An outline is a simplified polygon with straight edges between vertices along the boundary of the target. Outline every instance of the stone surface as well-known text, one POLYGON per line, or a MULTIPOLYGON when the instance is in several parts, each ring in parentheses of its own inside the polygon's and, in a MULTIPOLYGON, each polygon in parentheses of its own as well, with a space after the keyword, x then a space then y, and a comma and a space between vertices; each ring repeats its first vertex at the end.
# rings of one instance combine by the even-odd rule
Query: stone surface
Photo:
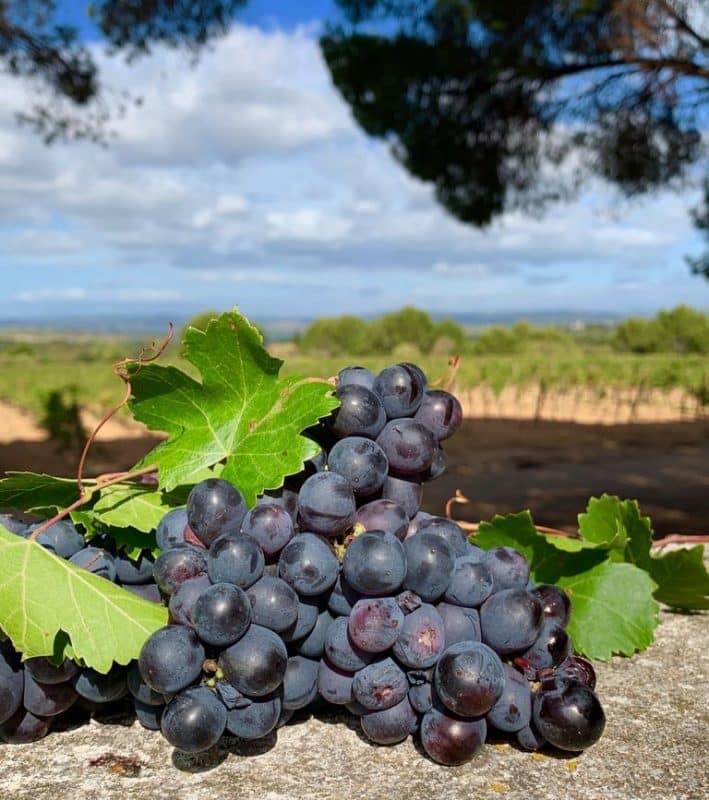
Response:
POLYGON ((709 614, 682 615, 663 612, 656 643, 642 655, 598 665, 599 693, 608 718, 604 737, 584 754, 569 758, 550 753, 533 755, 503 744, 487 744, 477 759, 459 768, 443 768, 426 759, 412 739, 393 747, 375 747, 361 738, 356 720, 346 717, 310 719, 286 727, 261 744, 245 744, 233 738, 199 758, 176 754, 159 735, 134 725, 91 723, 72 730, 53 733, 37 744, 18 746, 0 745, 0 799, 5 800, 52 800, 69 796, 83 800, 297 800, 454 800, 478 800, 486 798, 564 800, 707 800, 709 793, 709 614), (114 759, 118 757, 138 759, 143 764, 135 778, 114 759), (108 763, 90 765, 96 758, 108 763))

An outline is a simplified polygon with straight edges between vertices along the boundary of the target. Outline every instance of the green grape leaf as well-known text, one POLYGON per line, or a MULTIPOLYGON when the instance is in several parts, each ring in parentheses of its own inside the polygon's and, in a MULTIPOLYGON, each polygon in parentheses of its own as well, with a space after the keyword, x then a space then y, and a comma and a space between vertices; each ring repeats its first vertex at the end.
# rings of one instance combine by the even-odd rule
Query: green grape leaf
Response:
POLYGON ((205 333, 189 327, 185 339, 185 355, 201 374, 201 383, 176 368, 150 364, 136 368, 131 378, 132 396, 129 404, 134 416, 152 430, 167 432, 168 436, 137 465, 157 464, 161 489, 169 491, 182 484, 194 483, 199 471, 224 461, 221 476, 239 487, 250 507, 263 490, 278 488, 286 475, 300 471, 305 460, 316 454, 318 446, 300 433, 331 412, 338 404, 330 385, 319 380, 277 377, 283 361, 271 357, 263 348, 260 333, 235 309, 210 322, 205 333))
POLYGON ((139 531, 148 532, 155 530, 162 517, 174 506, 164 494, 154 486, 135 483, 113 484, 102 490, 101 495, 93 507, 93 512, 98 515, 104 524, 121 528, 133 528, 139 531))
POLYGON ((0 507, 6 507, 34 513, 40 516, 50 517, 62 510, 77 500, 79 496, 76 479, 59 478, 44 474, 10 471, 0 482, 0 507))
POLYGON ((63 655, 82 660, 86 665, 104 673, 109 670, 113 661, 123 665, 138 657, 143 643, 153 632, 167 623, 167 609, 162 605, 146 601, 102 578, 52 554, 40 545, 12 534, 0 526, 0 626, 24 657, 63 655))
POLYGON ((570 576, 561 576, 557 582, 570 596, 572 611, 568 629, 577 652, 589 658, 607 660, 614 654, 630 655, 647 647, 652 643, 658 622, 659 603, 652 597, 657 585, 643 570, 631 564, 606 561, 587 570, 570 576))
POLYGON ((672 607, 688 610, 697 609, 709 609, 709 577, 704 560, 704 548, 702 544, 691 548, 671 551, 659 557, 649 557, 646 568, 658 587, 654 595, 656 599, 672 607))
POLYGON ((631 501, 620 501, 618 497, 607 495, 597 498, 593 497, 589 500, 587 511, 578 516, 579 532, 586 546, 602 548, 624 550, 628 541, 628 531, 626 523, 630 521, 626 516, 632 517, 632 511, 628 506, 631 501))

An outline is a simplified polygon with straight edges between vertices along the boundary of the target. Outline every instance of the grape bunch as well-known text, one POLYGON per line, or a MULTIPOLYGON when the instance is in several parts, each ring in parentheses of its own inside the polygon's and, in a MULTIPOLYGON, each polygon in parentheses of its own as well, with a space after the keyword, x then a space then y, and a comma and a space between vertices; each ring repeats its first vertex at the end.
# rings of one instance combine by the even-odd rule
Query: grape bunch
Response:
POLYGON ((421 512, 422 485, 445 471, 444 442, 462 422, 461 406, 450 392, 429 389, 423 372, 412 363, 389 366, 376 375, 358 366, 339 372, 336 393, 341 403, 331 417, 307 432, 321 451, 279 490, 264 494, 250 511, 237 487, 219 478, 209 478, 193 487, 185 506, 168 511, 155 532, 160 555, 137 569, 143 583, 104 566, 121 558, 104 550, 102 558, 70 555, 44 532, 38 540, 65 557, 167 604, 170 623, 147 638, 137 661, 103 676, 69 662, 54 668, 43 658, 39 676, 32 673, 31 658, 23 666, 6 641, 0 659, 0 738, 24 742, 61 711, 57 685, 84 705, 106 703, 128 696, 141 725, 160 730, 170 744, 186 753, 207 750, 228 733, 246 740, 263 738, 298 714, 335 708, 358 717, 364 735, 378 745, 398 744, 414 733, 431 759, 446 766, 466 763, 482 748, 489 728, 512 738, 520 747, 534 751, 547 744, 577 753, 596 742, 606 724, 590 663, 575 656, 567 629, 571 602, 559 587, 533 584, 525 557, 507 546, 484 551, 469 541, 455 521, 421 512), (37 685, 44 703, 30 704, 37 685))

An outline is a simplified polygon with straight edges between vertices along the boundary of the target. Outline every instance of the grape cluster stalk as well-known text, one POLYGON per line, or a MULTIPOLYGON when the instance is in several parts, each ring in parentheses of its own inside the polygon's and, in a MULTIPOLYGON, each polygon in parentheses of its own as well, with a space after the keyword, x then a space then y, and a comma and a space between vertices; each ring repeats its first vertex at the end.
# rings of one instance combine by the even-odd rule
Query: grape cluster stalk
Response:
MULTIPOLYGON (((149 636, 135 662, 102 675, 68 660, 57 667, 45 658, 20 659, 8 640, 0 644, 0 738, 7 742, 34 742, 75 705, 87 714, 126 698, 142 726, 157 730, 178 750, 193 753, 210 749, 226 734, 249 740, 264 738, 296 715, 335 708, 358 717, 363 734, 374 743, 391 746, 415 734, 431 759, 447 766, 471 761, 492 729, 530 751, 549 745, 564 751, 580 752, 598 740, 606 724, 591 663, 574 655, 568 628, 570 598, 557 586, 534 584, 526 557, 507 546, 484 551, 469 540, 455 521, 420 511, 423 484, 443 474, 447 460, 441 445, 463 421, 460 404, 450 392, 429 388, 424 373, 415 365, 401 362, 374 374, 361 366, 340 371, 335 392, 341 403, 330 417, 305 433, 321 448, 302 471, 248 509, 238 488, 217 477, 195 485, 185 506, 168 511, 156 530, 159 557, 144 553, 136 563, 100 540, 89 547, 71 522, 57 522, 38 536, 38 542, 62 557, 169 608, 169 624, 149 636)), ((27 537, 33 529, 9 518, 3 524, 27 537)))

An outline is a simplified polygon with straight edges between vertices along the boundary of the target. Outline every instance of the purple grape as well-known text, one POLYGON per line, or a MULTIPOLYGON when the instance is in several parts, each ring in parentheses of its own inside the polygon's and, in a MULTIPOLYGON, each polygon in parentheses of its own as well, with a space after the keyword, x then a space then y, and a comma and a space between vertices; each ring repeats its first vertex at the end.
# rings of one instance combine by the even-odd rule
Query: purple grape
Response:
POLYGON ((217 647, 225 647, 234 643, 246 632, 251 622, 251 605, 245 591, 230 583, 215 583, 200 594, 195 603, 192 615, 194 628, 200 640, 207 644, 217 647))
POLYGON ((360 527, 367 531, 374 530, 381 530, 395 535, 398 539, 403 541, 409 524, 409 520, 404 509, 393 501, 385 499, 378 499, 361 506, 357 511, 355 517, 355 528, 360 527))
POLYGON ((209 549, 207 559, 209 578, 215 583, 229 582, 242 589, 246 589, 252 585, 263 575, 265 563, 264 555, 257 541, 249 535, 244 533, 240 533, 232 536, 221 537, 214 541, 209 549))
POLYGON ((251 618, 254 623, 280 633, 294 627, 298 619, 299 605, 299 598, 293 588, 281 578, 268 576, 263 576, 245 592, 251 607, 251 618))
POLYGON ((257 501, 257 506, 262 505, 276 505, 283 508, 289 515, 294 525, 297 520, 297 511, 298 497, 297 492, 287 488, 283 487, 278 489, 266 491, 257 501))
POLYGON ((456 557, 460 557, 466 555, 467 551, 467 540, 465 534, 457 523, 447 518, 443 517, 433 516, 419 528, 419 534, 428 533, 438 535, 445 539, 451 547, 456 557))
POLYGON ((375 378, 373 390, 381 399, 388 419, 413 416, 422 402, 426 386, 422 371, 413 365, 401 363, 389 366, 381 371, 375 378))
POLYGON ((533 752, 539 750, 547 744, 546 740, 536 728, 532 719, 529 724, 515 733, 518 744, 522 749, 533 752))
POLYGON ((334 585, 339 573, 339 563, 325 538, 311 533, 301 533, 294 537, 283 549, 279 558, 279 575, 302 597, 309 597, 322 594, 334 585))
POLYGON ((134 707, 137 720, 141 726, 149 730, 160 730, 161 726, 162 718, 165 709, 165 705, 151 705, 143 703, 139 699, 134 699, 134 707))
POLYGON ((539 600, 524 589, 506 589, 494 593, 480 606, 480 619, 482 640, 500 654, 505 655, 523 652, 533 645, 540 634, 544 620, 541 604, 539 600))
POLYGON ((126 673, 126 668, 114 663, 108 673, 104 674, 91 669, 83 669, 72 678, 71 683, 80 696, 90 701, 99 704, 112 702, 122 698, 127 694, 126 673))
POLYGON ((347 385, 357 385, 364 386, 371 390, 374 384, 375 376, 369 369, 359 366, 354 366, 341 369, 337 376, 337 382, 338 388, 347 385))
POLYGON ((118 553, 114 558, 117 579, 121 584, 140 585, 151 582, 153 578, 153 574, 154 558, 148 553, 143 551, 137 560, 130 559, 125 553, 118 553))
POLYGON ((399 637, 404 621, 404 615, 395 600, 391 598, 363 598, 355 604, 348 618, 348 629, 352 642, 363 651, 370 653, 381 653, 390 648, 399 637))
POLYGON ((529 580, 529 565, 526 559, 522 554, 510 547, 498 547, 487 551, 484 562, 492 574, 493 580, 493 593, 506 589, 525 589, 529 580))
POLYGON ((438 602, 436 608, 444 623, 445 639, 446 648, 454 644, 465 641, 481 642, 481 633, 479 612, 477 610, 444 602, 438 602))
POLYGON ((436 450, 430 467, 422 475, 422 480, 429 482, 435 480, 443 475, 446 471, 448 463, 447 455, 441 446, 439 445, 436 450))
POLYGON ((361 724, 362 730, 366 737, 377 744, 386 745, 391 745, 405 740, 415 726, 417 721, 416 714, 406 696, 398 703, 382 710, 369 712, 361 716, 361 724))
POLYGON ((207 559, 206 552, 189 545, 183 545, 174 547, 165 551, 157 558, 153 567, 153 574, 155 582, 163 593, 170 595, 186 580, 207 574, 207 559))
POLYGON ((540 600, 545 618, 557 620, 564 628, 568 624, 570 613, 570 601, 566 592, 561 588, 557 586, 548 584, 537 585, 530 593, 535 596, 540 600))
POLYGON ((328 702, 337 705, 345 705, 351 703, 353 699, 352 692, 353 674, 340 669, 330 664, 326 659, 322 659, 319 664, 317 680, 317 686, 319 694, 328 702))
MULTIPOLYGON (((46 684, 62 683, 72 678, 79 670, 79 666, 74 662, 70 660, 65 660, 59 665, 54 665, 48 658, 39 656, 27 659, 24 663, 25 670, 38 682, 46 684)), ((0 657, 0 681, 2 678, 2 662, 0 657)))
POLYGON ((505 664, 505 684, 503 692, 487 714, 487 720, 499 730, 507 732, 516 732, 530 725, 532 710, 532 696, 529 683, 523 675, 509 665, 505 664))
POLYGON ((337 388, 335 395, 340 400, 340 406, 334 410, 330 426, 332 431, 337 438, 343 438, 349 436, 362 436, 373 439, 380 433, 386 423, 386 414, 380 398, 371 390, 365 386, 354 384, 348 384, 337 388))
POLYGON ((150 602, 158 603, 162 603, 162 596, 158 587, 155 583, 140 584, 140 585, 127 584, 123 588, 135 595, 150 602))
MULTIPOLYGON (((70 559, 85 547, 85 539, 78 531, 73 523, 67 519, 62 519, 52 525, 38 536, 36 540, 39 544, 65 559, 70 559)), ((28 535, 45 523, 41 522, 30 525, 27 532, 28 535)))
POLYGON ((336 536, 348 530, 354 521, 356 509, 355 498, 350 484, 343 476, 333 472, 322 472, 314 475, 306 480, 300 490, 298 511, 302 529, 327 536, 336 536))
POLYGON ((166 701, 164 695, 155 691, 146 684, 143 679, 137 662, 132 662, 127 671, 126 680, 128 690, 135 700, 139 701, 142 705, 153 706, 164 705, 166 701))
POLYGON ((404 538, 407 539, 417 534, 422 526, 432 519, 433 519, 433 515, 423 511, 418 511, 411 519, 406 531, 404 538))
POLYGON ((334 615, 349 616, 352 608, 362 595, 351 587, 340 571, 340 573, 328 597, 328 608, 334 615))
POLYGON ((381 448, 373 440, 363 437, 351 436, 342 439, 335 444, 331 450, 328 457, 329 469, 345 478, 357 497, 365 497, 374 494, 383 486, 388 470, 388 461, 381 448))
POLYGON ((242 533, 252 536, 261 548, 266 558, 272 558, 278 555, 283 548, 294 535, 294 526, 292 518, 284 507, 273 503, 260 503, 248 512, 244 519, 241 529, 242 533))
POLYGON ((536 728, 549 743, 560 749, 573 752, 585 750, 599 739, 605 727, 605 715, 598 699, 592 689, 579 682, 571 680, 562 682, 556 690, 538 692, 533 703, 533 718, 536 728))
POLYGON ((436 440, 427 428, 412 419, 392 419, 382 430, 376 440, 388 460, 390 471, 399 477, 416 477, 430 468, 435 456, 437 448, 436 440))
POLYGON ((112 582, 116 581, 116 569, 113 556, 106 551, 100 548, 89 546, 79 550, 72 555, 68 560, 75 565, 106 579, 112 582))
POLYGON ((289 710, 296 710, 304 708, 316 698, 318 690, 318 681, 319 661, 298 656, 289 657, 283 684, 283 707, 289 710))
POLYGON ((385 479, 382 488, 382 499, 390 500, 400 506, 405 512, 408 518, 412 518, 418 513, 422 499, 423 489, 421 481, 414 479, 408 480, 388 475, 385 479))
POLYGON ((185 507, 178 507, 167 512, 163 517, 159 523, 156 530, 156 542, 161 551, 167 550, 175 546, 185 544, 185 529, 188 525, 187 516, 187 512, 185 507))
POLYGON ((368 709, 377 711, 389 708, 406 698, 409 687, 405 672, 390 658, 386 658, 368 665, 354 674, 352 685, 352 694, 354 699, 368 709))
POLYGON ((288 628, 280 633, 281 638, 286 642, 297 641, 302 639, 312 632, 317 622, 320 611, 319 607, 315 601, 304 601, 299 599, 296 621, 288 628))
POLYGON ((53 717, 39 717, 23 708, 19 708, 16 712, 0 725, 0 739, 9 744, 23 744, 35 742, 47 735, 51 726, 53 717))
POLYGON ((77 700, 79 696, 77 692, 69 682, 49 684, 44 684, 36 681, 31 675, 26 673, 24 680, 23 706, 26 710, 39 717, 46 717, 55 716, 69 709, 77 700))
POLYGON ((204 686, 189 687, 173 698, 164 710, 161 721, 161 731, 166 740, 178 750, 191 753, 201 752, 208 749, 217 743, 224 732, 227 721, 227 709, 214 693, 204 686))
POLYGON ((416 536, 406 539, 404 543, 407 565, 407 570, 404 586, 418 594, 424 601, 429 602, 435 601, 443 595, 448 587, 453 574, 455 557, 454 552, 446 540, 436 534, 418 532, 416 536))
POLYGON ((538 670, 552 668, 560 664, 573 652, 573 646, 570 638, 564 627, 556 619, 546 618, 540 633, 534 643, 521 655, 521 659, 531 668, 534 678, 538 670))
POLYGON ((393 534, 380 531, 372 531, 360 534, 351 543, 346 550, 342 565, 342 573, 348 584, 363 595, 376 596, 394 594, 401 586, 407 571, 406 557, 402 544, 393 534))
MULTIPOLYGON (((22 521, 18 519, 11 514, 3 513, 0 516, 0 525, 4 527, 7 531, 19 536, 26 537, 30 534, 31 524, 22 521)), ((81 546, 83 547, 83 542, 81 546)))
POLYGON ((275 692, 270 695, 253 700, 250 704, 232 709, 228 711, 226 727, 230 733, 244 740, 254 740, 262 738, 275 729, 281 714, 282 706, 282 700, 280 692, 275 692))
POLYGON ((158 629, 145 642, 141 650, 138 661, 140 672, 145 683, 156 692, 163 694, 175 694, 190 685, 200 676, 205 655, 204 649, 193 629, 178 625, 173 625, 158 629))
POLYGON ((352 642, 348 630, 348 617, 337 617, 329 627, 325 641, 324 653, 330 664, 345 671, 353 673, 367 666, 373 660, 374 655, 361 650, 352 642))
POLYGON ((421 721, 420 733, 421 743, 425 751, 435 762, 448 766, 461 765, 471 760, 481 749, 487 734, 487 728, 484 719, 466 720, 456 717, 434 707, 425 713, 421 721))
POLYGON ((447 648, 436 665, 434 684, 437 695, 445 706, 455 714, 464 717, 476 717, 487 713, 497 701, 503 692, 505 684, 505 671, 499 656, 487 645, 477 642, 461 642, 447 648))
POLYGON ((170 596, 169 603, 170 621, 179 624, 193 627, 193 615, 196 602, 202 593, 209 589, 212 584, 207 574, 186 580, 178 586, 175 592, 170 596))
POLYGON ((208 547, 220 536, 237 534, 240 530, 247 508, 242 495, 231 483, 219 478, 209 478, 195 485, 189 495, 186 504, 188 525, 204 545, 208 547))
POLYGON ((439 441, 451 437, 461 425, 463 417, 461 405, 457 398, 448 392, 441 390, 429 390, 425 394, 419 407, 414 416, 415 419, 427 427, 439 441))
POLYGON ((408 698, 411 705, 416 711, 422 714, 428 711, 432 706, 433 702, 432 685, 430 681, 424 681, 424 682, 416 684, 410 686, 408 693, 408 698))
POLYGON ((444 594, 445 601, 457 605, 473 608, 480 606, 492 593, 493 585, 492 576, 486 564, 481 563, 477 555, 467 555, 456 558, 452 577, 449 585, 444 594))
POLYGON ((285 645, 278 635, 269 629, 252 624, 243 636, 220 655, 218 663, 228 681, 241 692, 250 697, 263 697, 275 691, 282 683, 286 671, 288 656, 285 645))
POLYGON ((329 627, 333 623, 333 618, 328 610, 323 610, 318 616, 315 626, 310 633, 306 635, 304 639, 297 644, 296 649, 297 654, 314 659, 320 658, 323 654, 325 641, 329 627))
POLYGON ((399 637, 393 646, 393 653, 397 660, 408 667, 418 669, 431 667, 437 662, 445 647, 445 632, 444 623, 439 613, 432 605, 424 604, 417 609, 405 616, 399 637))
POLYGON ((573 655, 568 655, 559 665, 555 671, 556 675, 574 679, 584 684, 593 690, 596 685, 596 676, 594 668, 590 662, 580 657, 573 655))

